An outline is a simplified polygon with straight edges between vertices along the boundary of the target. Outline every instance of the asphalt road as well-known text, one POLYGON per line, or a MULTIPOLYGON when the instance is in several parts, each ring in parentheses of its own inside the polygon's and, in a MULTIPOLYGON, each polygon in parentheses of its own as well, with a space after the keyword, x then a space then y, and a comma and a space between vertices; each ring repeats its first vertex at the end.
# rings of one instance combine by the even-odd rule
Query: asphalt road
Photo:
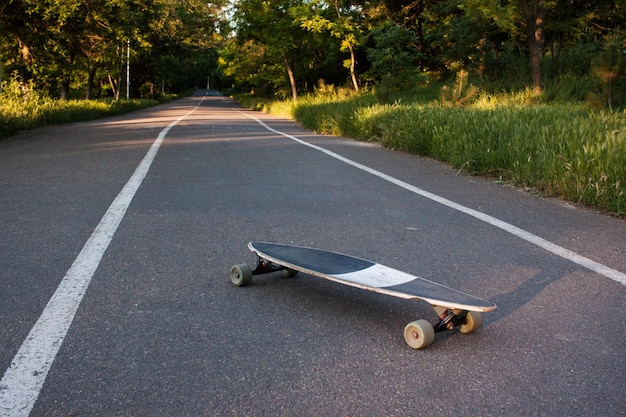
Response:
POLYGON ((441 163, 342 138, 319 136, 285 119, 246 111, 227 98, 196 96, 119 117, 31 131, 0 141, 0 374, 0 415, 50 416, 626 416, 626 284, 626 222, 481 179, 461 175, 441 163), (401 336, 405 323, 420 318, 437 321, 430 305, 376 294, 303 275, 288 279, 273 275, 256 278, 249 287, 235 288, 227 276, 231 264, 256 261, 245 245, 253 239, 321 248, 359 256, 441 283, 497 303, 497 311, 485 314, 483 328, 472 334, 440 333, 428 350, 411 350, 401 336), (54 293, 70 318, 66 334, 57 315, 37 328, 54 293), (61 282, 79 274, 89 287, 78 292, 75 316, 61 282), (98 223, 109 218, 113 201, 126 203, 113 226, 105 225, 111 240, 102 239, 98 223), (133 175, 158 136, 164 138, 144 177, 133 175), (74 265, 87 256, 86 246, 103 255, 87 257, 96 272, 74 265), (577 256, 595 262, 605 273, 592 272, 577 256), (570 252, 549 251, 537 243, 546 241, 570 252), (509 225, 531 237, 525 240, 507 230, 509 225), (133 194, 120 193, 135 178, 133 194), (45 333, 58 327, 59 339, 45 333))

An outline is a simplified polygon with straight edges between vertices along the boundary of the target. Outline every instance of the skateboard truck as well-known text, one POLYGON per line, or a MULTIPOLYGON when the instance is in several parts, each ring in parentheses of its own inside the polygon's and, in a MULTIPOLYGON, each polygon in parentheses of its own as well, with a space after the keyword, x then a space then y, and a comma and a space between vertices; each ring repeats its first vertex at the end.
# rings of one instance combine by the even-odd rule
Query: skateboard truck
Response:
POLYGON ((256 268, 252 271, 252 275, 260 275, 285 270, 286 268, 282 266, 273 263, 257 255, 257 263, 256 268))
POLYGON ((254 270, 251 269, 249 265, 245 264, 234 265, 231 269, 230 273, 231 281, 237 286, 245 286, 250 284, 253 276, 261 275, 276 272, 282 272, 285 277, 291 277, 296 275, 298 271, 292 269, 281 265, 276 264, 262 257, 257 255, 257 264, 254 270))
POLYGON ((467 322, 467 311, 463 311, 456 313, 451 309, 446 309, 443 314, 440 314, 440 319, 438 323, 433 326, 436 333, 447 330, 453 330, 455 327, 465 325, 467 322))
POLYGON ((479 312, 448 308, 434 305, 432 306, 439 318, 439 322, 433 326, 435 332, 439 332, 447 330, 452 330, 460 326, 460 333, 470 333, 482 326, 482 316, 479 312))

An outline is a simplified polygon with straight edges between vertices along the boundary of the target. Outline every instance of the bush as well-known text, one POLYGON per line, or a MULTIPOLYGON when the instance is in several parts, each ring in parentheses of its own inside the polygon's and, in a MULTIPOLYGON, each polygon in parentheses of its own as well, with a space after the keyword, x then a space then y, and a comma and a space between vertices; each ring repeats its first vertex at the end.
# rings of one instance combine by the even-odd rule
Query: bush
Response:
POLYGON ((14 134, 19 131, 27 130, 52 124, 58 124, 89 120, 112 115, 125 113, 157 104, 159 102, 152 100, 114 100, 110 99, 98 100, 56 100, 39 94, 29 85, 24 85, 15 77, 2 83, 0 94, 0 137, 5 137, 14 134))
POLYGON ((595 110, 580 104, 543 103, 543 99, 528 89, 514 94, 481 94, 474 102, 463 107, 442 105, 438 102, 421 99, 408 100, 408 95, 392 104, 378 103, 373 94, 363 95, 340 101, 318 100, 312 97, 299 101, 293 108, 292 115, 304 125, 321 133, 346 136, 371 141, 377 141, 390 148, 431 157, 449 163, 460 171, 492 177, 499 181, 535 189, 551 195, 606 210, 620 216, 626 216, 626 111, 595 110))

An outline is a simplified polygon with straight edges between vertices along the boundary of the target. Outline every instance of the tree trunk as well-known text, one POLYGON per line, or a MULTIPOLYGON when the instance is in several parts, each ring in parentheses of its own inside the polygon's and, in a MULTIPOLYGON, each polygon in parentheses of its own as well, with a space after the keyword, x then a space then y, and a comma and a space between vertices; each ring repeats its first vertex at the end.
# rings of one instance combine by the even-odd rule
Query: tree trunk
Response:
POLYGON ((65 79, 61 81, 60 92, 60 99, 65 101, 69 101, 70 97, 70 81, 66 79, 65 79))
MULTIPOLYGON (((359 92, 359 87, 355 72, 356 64, 356 58, 353 45, 348 42, 348 46, 350 54, 351 61, 350 66, 350 73, 353 86, 356 92, 359 92)), ((337 14, 338 22, 342 22, 342 18, 341 11, 339 5, 339 0, 334 0, 335 9, 337 14)))
POLYGON ((116 80, 112 77, 110 72, 107 71, 108 80, 112 90, 114 97, 115 100, 119 100, 119 88, 120 82, 116 82, 116 80))
POLYGON ((293 101, 296 102, 297 100, 297 89, 294 75, 293 70, 289 62, 288 58, 286 54, 283 55, 283 56, 290 83, 292 96, 293 101))
POLYGON ((356 63, 356 58, 353 46, 349 45, 350 56, 351 58, 350 70, 351 78, 353 85, 355 91, 358 92, 359 90, 359 86, 355 71, 356 63))
POLYGON ((92 89, 96 71, 97 70, 97 66, 95 66, 89 70, 86 90, 85 97, 86 100, 90 100, 92 97, 92 89))
POLYGON ((535 93, 541 93, 543 89, 542 84, 541 66, 540 65, 545 43, 545 35, 543 27, 545 18, 545 10, 543 6, 543 0, 518 0, 519 7, 525 18, 526 29, 526 33, 529 49, 531 68, 533 80, 533 85, 535 93))

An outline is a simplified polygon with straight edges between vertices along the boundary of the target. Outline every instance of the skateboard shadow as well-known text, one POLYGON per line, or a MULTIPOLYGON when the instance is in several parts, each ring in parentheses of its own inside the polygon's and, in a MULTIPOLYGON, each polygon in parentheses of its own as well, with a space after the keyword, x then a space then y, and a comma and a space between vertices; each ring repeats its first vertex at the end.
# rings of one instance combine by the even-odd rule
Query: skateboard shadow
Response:
POLYGON ((491 299, 498 307, 495 311, 485 315, 485 320, 484 327, 508 317, 523 307, 530 303, 538 296, 549 286, 564 278, 568 274, 577 272, 583 270, 580 268, 571 268, 567 269, 567 273, 558 273, 564 269, 560 266, 553 268, 545 268, 539 271, 533 276, 522 284, 517 286, 511 291, 507 293, 503 293, 491 299))

